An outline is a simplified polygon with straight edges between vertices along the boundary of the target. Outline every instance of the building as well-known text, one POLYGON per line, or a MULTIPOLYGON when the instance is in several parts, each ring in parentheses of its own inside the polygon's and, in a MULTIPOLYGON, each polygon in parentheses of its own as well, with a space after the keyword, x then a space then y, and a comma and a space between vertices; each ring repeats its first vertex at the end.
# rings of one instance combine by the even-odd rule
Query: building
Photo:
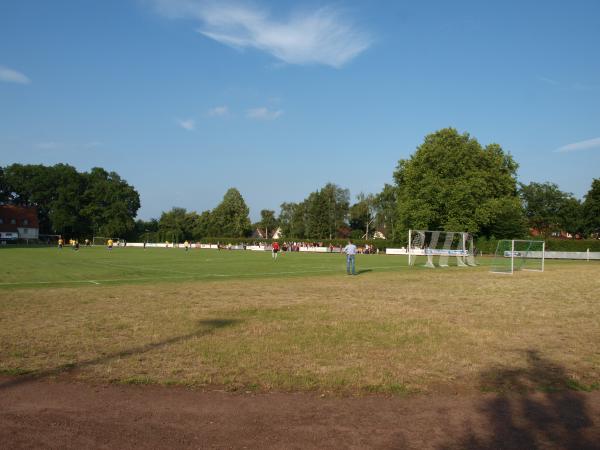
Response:
POLYGON ((39 235, 39 224, 37 211, 37 207, 28 207, 12 205, 0 205, 0 240, 33 239, 38 239, 39 235))

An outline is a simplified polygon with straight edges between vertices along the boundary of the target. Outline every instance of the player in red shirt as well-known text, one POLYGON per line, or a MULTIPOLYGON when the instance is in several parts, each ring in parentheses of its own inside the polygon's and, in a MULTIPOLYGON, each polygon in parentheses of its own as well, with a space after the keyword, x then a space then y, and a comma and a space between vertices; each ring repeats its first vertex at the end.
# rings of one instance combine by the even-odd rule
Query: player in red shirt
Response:
POLYGON ((277 242, 273 242, 272 247, 272 257, 273 259, 277 259, 280 248, 279 243, 277 242))

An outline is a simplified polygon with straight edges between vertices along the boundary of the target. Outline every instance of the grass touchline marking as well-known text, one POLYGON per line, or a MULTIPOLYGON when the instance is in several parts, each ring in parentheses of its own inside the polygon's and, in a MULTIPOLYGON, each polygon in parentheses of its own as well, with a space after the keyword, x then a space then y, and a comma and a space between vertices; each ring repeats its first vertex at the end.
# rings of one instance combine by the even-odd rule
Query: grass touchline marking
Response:
MULTIPOLYGON (((45 281, 17 282, 1 282, 0 286, 22 286, 44 284, 90 284, 101 285, 102 283, 143 281, 163 279, 165 280, 172 279, 198 279, 217 278, 254 277, 262 275, 283 275, 313 273, 328 273, 337 272, 344 273, 339 269, 327 269, 325 270, 312 270, 292 271, 270 272, 245 273, 241 274, 188 274, 177 276, 162 276, 148 277, 126 278, 118 278, 94 280, 67 280, 45 281)), ((374 269, 407 269, 403 266, 394 267, 388 266, 375 266, 371 267, 366 267, 365 270, 374 269)))

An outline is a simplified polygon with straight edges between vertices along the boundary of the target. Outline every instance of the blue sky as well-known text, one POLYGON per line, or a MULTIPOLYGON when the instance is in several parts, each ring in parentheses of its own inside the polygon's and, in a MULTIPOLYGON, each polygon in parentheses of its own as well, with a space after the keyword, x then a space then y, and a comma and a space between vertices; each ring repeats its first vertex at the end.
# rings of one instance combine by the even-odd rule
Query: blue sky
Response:
POLYGON ((281 202, 302 200, 308 193, 330 181, 350 189, 352 194, 378 191, 389 181, 398 159, 409 157, 427 134, 448 125, 470 133, 483 144, 497 142, 519 162, 519 181, 551 181, 580 198, 587 192, 594 177, 600 177, 600 1, 381 1, 298 1, 90 0, 8 0, 0 2, 0 164, 68 162, 83 171, 97 165, 117 172, 138 189, 142 199, 141 218, 155 217, 175 205, 198 211, 213 208, 231 185, 241 190, 255 220, 263 208, 278 210, 281 202))

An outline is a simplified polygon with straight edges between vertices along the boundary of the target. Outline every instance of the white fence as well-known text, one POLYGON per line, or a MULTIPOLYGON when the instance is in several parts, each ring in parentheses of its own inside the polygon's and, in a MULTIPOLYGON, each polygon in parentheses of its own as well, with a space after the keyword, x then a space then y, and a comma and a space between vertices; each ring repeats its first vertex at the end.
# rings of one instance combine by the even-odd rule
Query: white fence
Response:
MULTIPOLYGON (((552 251, 545 251, 544 257, 547 259, 563 259, 586 260, 600 260, 600 252, 592 252, 588 251, 584 252, 553 251, 552 251)), ((542 257, 542 252, 538 251, 530 251, 528 252, 515 252, 516 256, 528 258, 538 258, 538 259, 542 257), (521 253, 525 253, 522 256, 521 253)), ((511 257, 510 252, 505 252, 504 257, 511 257)))

